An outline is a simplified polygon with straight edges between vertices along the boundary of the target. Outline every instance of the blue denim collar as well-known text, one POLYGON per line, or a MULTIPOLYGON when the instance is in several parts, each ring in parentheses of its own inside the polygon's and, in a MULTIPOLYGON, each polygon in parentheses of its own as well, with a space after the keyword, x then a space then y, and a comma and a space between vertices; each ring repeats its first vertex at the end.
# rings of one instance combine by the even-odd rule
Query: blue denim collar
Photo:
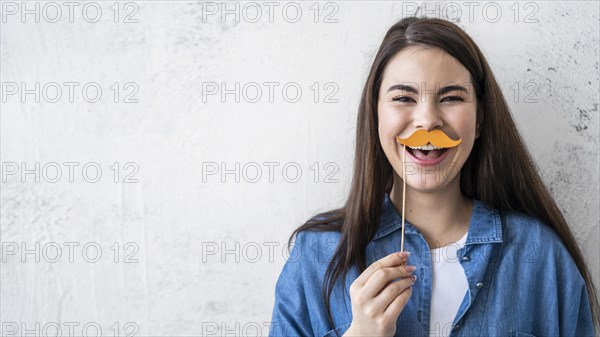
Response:
MULTIPOLYGON (((470 222, 467 239, 465 245, 485 243, 495 243, 502 242, 502 230, 499 212, 482 201, 473 198, 473 211, 470 222)), ((402 218, 394 206, 387 192, 384 197, 383 207, 378 229, 373 239, 376 240, 389 234, 397 230, 401 230, 402 222, 402 218)), ((405 222, 405 234, 420 234, 415 226, 407 220, 405 222)))

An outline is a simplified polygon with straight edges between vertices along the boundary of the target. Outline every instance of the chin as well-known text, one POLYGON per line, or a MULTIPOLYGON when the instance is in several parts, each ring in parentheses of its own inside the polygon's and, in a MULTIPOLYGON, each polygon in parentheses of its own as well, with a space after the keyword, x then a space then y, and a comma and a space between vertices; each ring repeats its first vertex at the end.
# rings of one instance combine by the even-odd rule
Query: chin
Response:
POLYGON ((434 177, 430 177, 424 182, 418 181, 412 181, 408 178, 407 185, 407 189, 409 188, 415 191, 425 193, 430 193, 439 191, 444 189, 453 183, 451 180, 445 180, 435 181, 434 177))
MULTIPOLYGON (((410 172, 410 164, 407 173, 407 187, 416 191, 423 192, 434 192, 443 189, 447 186, 459 181, 460 177, 460 165, 454 162, 451 162, 447 164, 436 165, 427 167, 419 166, 417 170, 411 173, 410 172)), ((402 188, 402 165, 400 159, 398 162, 398 170, 395 169, 395 174, 398 176, 399 188, 402 188)))

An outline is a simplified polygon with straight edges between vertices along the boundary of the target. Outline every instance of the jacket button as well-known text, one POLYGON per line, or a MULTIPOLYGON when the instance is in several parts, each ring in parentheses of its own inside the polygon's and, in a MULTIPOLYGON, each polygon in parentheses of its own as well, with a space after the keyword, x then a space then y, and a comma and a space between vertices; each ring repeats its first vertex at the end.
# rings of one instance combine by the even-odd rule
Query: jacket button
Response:
POLYGON ((482 288, 483 287, 483 283, 477 283, 476 286, 478 288, 482 288))
POLYGON ((462 259, 462 261, 466 262, 470 261, 470 260, 469 256, 464 256, 462 259))
POLYGON ((460 325, 458 324, 457 324, 453 327, 453 331, 454 329, 455 331, 459 329, 460 329, 460 325))

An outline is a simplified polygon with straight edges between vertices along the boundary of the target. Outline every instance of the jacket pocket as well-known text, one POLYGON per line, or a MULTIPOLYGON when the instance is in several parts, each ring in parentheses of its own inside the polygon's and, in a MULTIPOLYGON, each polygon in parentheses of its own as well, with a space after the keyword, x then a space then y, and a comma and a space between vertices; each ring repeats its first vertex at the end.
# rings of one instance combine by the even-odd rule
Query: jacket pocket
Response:
POLYGON ((512 335, 512 336, 519 337, 537 337, 534 335, 528 334, 516 331, 514 331, 512 335))

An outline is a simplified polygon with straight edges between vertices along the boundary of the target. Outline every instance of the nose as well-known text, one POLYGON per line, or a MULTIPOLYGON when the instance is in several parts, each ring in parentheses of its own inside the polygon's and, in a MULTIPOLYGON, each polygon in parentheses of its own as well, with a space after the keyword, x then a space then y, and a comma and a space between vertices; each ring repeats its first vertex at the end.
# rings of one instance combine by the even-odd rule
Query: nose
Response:
POLYGON ((430 131, 436 128, 443 128, 444 123, 438 108, 436 104, 430 100, 426 100, 426 102, 419 104, 418 108, 413 111, 413 121, 415 129, 424 129, 430 131))

